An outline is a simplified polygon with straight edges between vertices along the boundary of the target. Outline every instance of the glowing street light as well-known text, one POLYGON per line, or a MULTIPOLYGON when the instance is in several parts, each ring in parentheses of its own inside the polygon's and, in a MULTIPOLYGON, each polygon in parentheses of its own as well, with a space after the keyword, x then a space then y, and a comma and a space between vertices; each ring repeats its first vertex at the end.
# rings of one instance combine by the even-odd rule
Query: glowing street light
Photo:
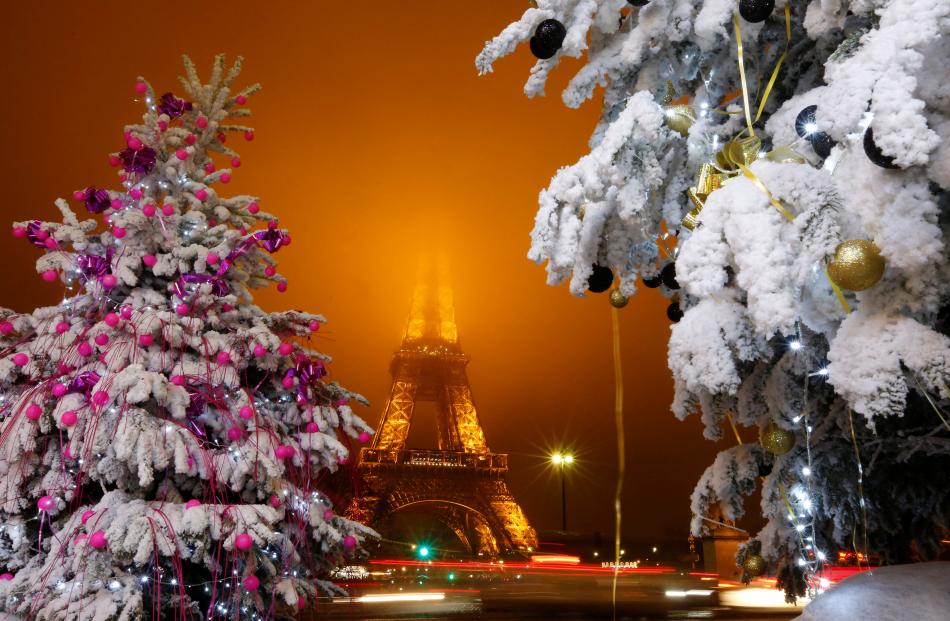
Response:
POLYGON ((567 532, 566 505, 566 493, 565 470, 574 463, 574 456, 569 453, 565 453, 555 452, 550 456, 550 460, 553 466, 558 469, 560 473, 562 498, 562 531, 567 532))

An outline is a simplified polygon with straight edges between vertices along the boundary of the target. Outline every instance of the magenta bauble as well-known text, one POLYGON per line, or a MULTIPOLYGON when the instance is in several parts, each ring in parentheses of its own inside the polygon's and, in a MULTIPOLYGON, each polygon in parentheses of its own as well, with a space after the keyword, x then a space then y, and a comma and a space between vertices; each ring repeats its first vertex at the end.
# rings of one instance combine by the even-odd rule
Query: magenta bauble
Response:
POLYGON ((343 540, 343 545, 345 549, 350 550, 354 549, 357 545, 357 541, 355 537, 351 535, 346 535, 343 540))
POLYGON ((171 216, 175 213, 175 209, 174 205, 170 204, 163 204, 161 210, 163 215, 167 216, 171 216))
POLYGON ((77 349, 80 355, 85 356, 90 356, 93 352, 93 348, 88 342, 84 341, 78 345, 77 349))
POLYGON ((109 394, 105 391, 99 391, 95 392, 92 399, 94 404, 101 406, 106 404, 109 400, 109 394))
POLYGON ((78 417, 75 411, 70 410, 63 413, 61 417, 61 423, 67 427, 71 427, 75 425, 78 421, 78 417))
POLYGON ((29 358, 25 353, 19 353, 14 355, 12 359, 14 364, 18 366, 25 366, 29 362, 29 358))
POLYGON ((319 427, 317 423, 315 422, 308 422, 306 426, 306 431, 309 433, 316 433, 319 431, 319 427))
POLYGON ((219 261, 219 256, 213 252, 209 252, 206 256, 206 262, 210 265, 216 265, 219 261))
POLYGON ((308 327, 311 332, 315 332, 319 331, 320 327, 320 323, 319 322, 315 320, 311 320, 308 325, 308 327))
POLYGON ((260 344, 256 344, 254 347, 253 352, 255 356, 260 357, 264 356, 267 352, 267 350, 264 346, 260 344))
POLYGON ((55 328, 55 330, 58 334, 62 334, 68 331, 70 326, 67 322, 58 322, 55 328))
POLYGON ((281 507, 281 502, 279 497, 275 494, 272 494, 269 498, 269 503, 272 507, 277 508, 281 507))
POLYGON ((245 533, 240 533, 235 538, 234 547, 239 550, 244 551, 250 550, 253 546, 253 539, 250 535, 245 533))
POLYGON ((154 341, 153 335, 149 334, 143 334, 139 336, 139 344, 144 347, 150 346, 154 341))
POLYGON ((197 140, 197 136, 196 138, 195 134, 189 133, 186 137, 185 141, 187 145, 194 145, 197 140))
POLYGON ((254 591, 258 589, 260 585, 260 581, 257 577, 253 575, 249 575, 244 579, 243 584, 244 588, 250 591, 254 591))
POLYGON ((180 149, 176 150, 175 155, 177 159, 183 161, 187 159, 188 158, 188 154, 187 150, 183 149, 180 149))
POLYGON ((365 444, 370 441, 372 437, 370 433, 366 431, 359 432, 358 438, 359 442, 365 444))
POLYGON ((148 254, 143 256, 143 264, 148 267, 152 267, 156 264, 157 260, 154 255, 148 254))
POLYGON ((245 140, 250 141, 254 139, 255 135, 253 131, 247 130, 249 131, 245 131, 244 136, 245 140))
POLYGON ((239 427, 234 426, 229 428, 227 434, 229 439, 233 441, 237 441, 241 439, 243 435, 243 430, 239 427))
POLYGON ((0 581, 8 581, 13 580, 14 576, 12 573, 6 572, 1 574, 0 575, 0 581))
POLYGON ((37 506, 39 510, 44 511, 49 511, 53 509, 55 505, 55 501, 52 497, 48 495, 43 495, 37 502, 37 506))
POLYGON ((113 328, 117 326, 120 320, 119 316, 114 313, 109 313, 105 316, 104 320, 107 325, 113 328))
POLYGON ((217 364, 222 365, 226 365, 231 362, 231 358, 229 352, 225 351, 219 351, 216 356, 216 360, 217 364))
POLYGON ((135 86, 136 93, 143 94, 147 92, 147 84, 141 81, 138 81, 135 86))
POLYGON ((105 534, 103 530, 98 530, 91 534, 89 539, 89 543, 92 547, 96 549, 100 549, 105 548, 107 544, 107 540, 105 534))
POLYGON ((292 446, 286 445, 278 445, 275 450, 276 457, 283 460, 292 458, 296 450, 292 446))
POLYGON ((170 382, 174 385, 179 386, 183 386, 186 382, 186 378, 181 375, 175 375, 170 377, 170 382))
POLYGON ((27 418, 34 421, 39 419, 42 415, 43 411, 41 407, 36 404, 32 403, 25 408, 25 414, 27 418))
POLYGON ((208 194, 206 190, 202 189, 198 189, 198 190, 194 192, 195 197, 200 201, 204 201, 208 198, 208 194))
POLYGON ((231 163, 232 167, 236 168, 241 166, 241 159, 238 157, 234 157, 231 159, 231 163))
POLYGON ((7 321, 3 321, 5 322, 0 323, 0 334, 7 335, 13 332, 14 329, 13 324, 7 321))
POLYGON ((202 505, 200 501, 196 499, 189 499, 185 504, 186 509, 188 509, 202 505))
POLYGON ((287 291, 288 287, 288 283, 286 281, 282 281, 277 284, 277 291, 282 293, 287 291))
POLYGON ((113 228, 113 234, 115 237, 120 239, 125 237, 127 233, 126 229, 122 227, 117 226, 113 228))
POLYGON ((323 518, 325 521, 329 521, 333 519, 335 515, 332 509, 326 509, 323 514, 323 518))
POLYGON ((130 137, 127 141, 127 145, 130 149, 135 150, 139 150, 143 147, 143 143, 138 139, 134 137, 130 137))
POLYGON ((208 120, 207 118, 203 116, 199 116, 196 120, 196 126, 199 128, 203 129, 207 127, 208 125, 208 120))
POLYGON ((42 273, 42 277, 44 281, 49 282, 55 282, 58 278, 58 273, 54 270, 47 270, 42 273))
POLYGON ((254 202, 253 202, 248 205, 247 209, 248 209, 249 213, 253 214, 257 214, 260 210, 258 203, 254 202))
POLYGON ((211 174, 212 173, 216 170, 216 165, 212 162, 207 162, 204 166, 203 168, 207 174, 211 174))
POLYGON ((288 342, 282 342, 278 348, 278 353, 284 356, 288 355, 293 352, 294 348, 293 344, 288 342))
POLYGON ((125 320, 128 320, 132 318, 133 310, 131 306, 123 306, 120 310, 120 317, 125 320))
POLYGON ((151 217, 155 215, 156 211, 155 205, 151 204, 145 204, 142 209, 143 214, 147 217, 151 217))
POLYGON ((243 105, 245 104, 247 100, 246 96, 242 95, 239 95, 235 97, 235 103, 239 105, 243 105))
POLYGON ((187 315, 189 312, 189 308, 187 304, 182 303, 175 306, 175 310, 178 315, 187 315))
POLYGON ((248 420, 254 417, 254 413, 253 409, 249 406, 244 405, 240 408, 239 412, 239 416, 243 419, 248 420))
POLYGON ((65 384, 56 384, 52 387, 51 391, 54 396, 58 398, 66 394, 68 390, 68 386, 65 384))
POLYGON ((94 516, 96 512, 92 510, 87 510, 82 513, 81 518, 81 523, 84 524, 92 517, 94 516))

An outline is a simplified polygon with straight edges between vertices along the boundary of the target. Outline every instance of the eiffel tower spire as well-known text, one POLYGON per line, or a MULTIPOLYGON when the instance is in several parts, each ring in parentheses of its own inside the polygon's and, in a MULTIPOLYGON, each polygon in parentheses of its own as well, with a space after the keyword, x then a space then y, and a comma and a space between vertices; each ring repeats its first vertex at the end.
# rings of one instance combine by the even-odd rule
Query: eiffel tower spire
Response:
POLYGON ((435 267, 427 261, 421 261, 406 330, 402 348, 422 350, 428 346, 456 351, 460 351, 457 326, 455 320, 454 300, 446 260, 440 259, 435 267))

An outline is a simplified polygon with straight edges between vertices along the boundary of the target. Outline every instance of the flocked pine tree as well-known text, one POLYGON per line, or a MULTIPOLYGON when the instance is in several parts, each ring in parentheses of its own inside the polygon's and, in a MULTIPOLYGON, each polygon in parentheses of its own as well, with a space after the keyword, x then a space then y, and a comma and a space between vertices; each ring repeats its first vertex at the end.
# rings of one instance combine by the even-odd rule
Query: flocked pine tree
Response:
POLYGON ((63 281, 67 292, 61 304, 22 314, 0 309, 0 581, 0 609, 16 618, 58 619, 267 618, 303 606, 330 583, 320 578, 336 564, 358 553, 358 544, 371 531, 334 513, 327 477, 347 459, 349 436, 367 442, 370 430, 352 411, 348 402, 364 399, 325 378, 327 357, 305 346, 324 318, 297 311, 266 313, 252 303, 251 289, 269 285, 287 288, 271 255, 292 240, 250 195, 224 197, 219 192, 241 160, 225 142, 227 136, 253 137, 253 129, 234 123, 251 113, 245 105, 258 86, 231 91, 242 61, 227 70, 223 57, 216 57, 209 83, 202 83, 186 57, 183 99, 169 92, 158 98, 144 78, 135 86, 147 109, 142 123, 125 127, 125 148, 109 157, 121 170, 121 190, 88 188, 73 195, 78 205, 95 217, 81 220, 65 200, 56 201, 63 222, 37 220, 15 224, 13 235, 45 250, 36 270, 49 282, 63 281), (222 156, 231 167, 215 169, 222 156))
POLYGON ((743 498, 760 487, 766 525, 738 554, 747 578, 770 569, 792 595, 818 585, 823 562, 853 549, 892 563, 934 556, 950 516, 950 426, 941 409, 950 397, 950 285, 947 247, 950 176, 950 95, 946 62, 950 55, 950 3, 931 0, 704 0, 540 0, 486 46, 475 63, 482 74, 525 40, 538 59, 525 88, 528 97, 543 94, 546 78, 563 56, 588 56, 563 93, 564 103, 575 108, 604 86, 603 115, 590 141, 591 152, 557 172, 540 197, 529 257, 546 264, 551 285, 569 278, 572 294, 606 290, 619 277, 610 302, 621 307, 635 290, 637 279, 673 298, 668 314, 673 321, 668 358, 675 381, 674 413, 681 418, 699 409, 709 438, 717 439, 732 425, 757 430, 762 440, 722 451, 700 480, 692 497, 693 533, 703 534, 716 514, 733 521, 743 514, 743 498))

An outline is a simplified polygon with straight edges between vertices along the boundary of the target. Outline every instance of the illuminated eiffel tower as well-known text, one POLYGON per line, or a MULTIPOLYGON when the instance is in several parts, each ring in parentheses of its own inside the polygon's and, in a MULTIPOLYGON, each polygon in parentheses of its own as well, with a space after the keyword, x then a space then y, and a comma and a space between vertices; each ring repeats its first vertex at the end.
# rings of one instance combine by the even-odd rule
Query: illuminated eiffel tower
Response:
POLYGON ((358 469, 365 483, 364 493, 353 505, 350 516, 370 525, 378 525, 406 508, 421 509, 433 515, 454 532, 465 547, 473 553, 491 556, 515 552, 531 552, 537 545, 537 536, 506 484, 507 454, 491 454, 479 421, 466 374, 468 358, 459 345, 452 292, 447 283, 447 270, 441 265, 435 272, 422 270, 413 298, 407 329, 400 349, 395 353, 390 369, 393 379, 391 392, 371 446, 361 450, 358 469), (407 449, 406 444, 416 404, 425 401, 435 404, 438 445, 434 450, 407 449))

